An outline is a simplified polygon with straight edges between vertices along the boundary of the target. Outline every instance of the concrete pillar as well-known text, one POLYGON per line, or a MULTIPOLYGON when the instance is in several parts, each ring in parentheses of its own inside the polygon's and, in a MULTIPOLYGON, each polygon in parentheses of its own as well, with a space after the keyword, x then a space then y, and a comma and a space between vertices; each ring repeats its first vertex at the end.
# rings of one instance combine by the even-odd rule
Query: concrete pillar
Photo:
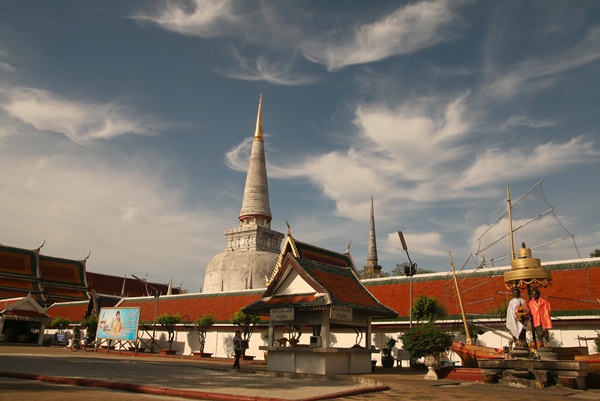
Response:
POLYGON ((40 322, 39 332, 38 336, 37 345, 41 346, 42 344, 43 346, 43 341, 45 332, 46 324, 45 322, 40 322))
POLYGON ((327 348, 329 348, 330 336, 330 311, 331 310, 327 309, 322 311, 322 316, 321 335, 322 347, 327 348))

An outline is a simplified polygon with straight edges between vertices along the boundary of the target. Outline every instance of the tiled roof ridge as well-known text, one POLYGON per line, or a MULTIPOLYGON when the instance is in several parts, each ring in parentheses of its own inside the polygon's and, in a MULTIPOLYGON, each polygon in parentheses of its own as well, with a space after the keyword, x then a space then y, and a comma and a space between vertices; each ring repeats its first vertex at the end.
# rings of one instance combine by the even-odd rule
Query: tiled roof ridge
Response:
POLYGON ((288 297, 309 296, 315 296, 324 295, 316 292, 303 292, 303 293, 283 294, 277 294, 270 297, 274 297, 281 298, 288 297))
MULTIPOLYGON (((563 263, 542 264, 542 266, 549 270, 555 270, 559 271, 570 270, 576 270, 589 268, 600 267, 600 258, 595 260, 586 260, 579 262, 575 261, 571 262, 563 263)), ((458 277, 491 277, 503 275, 505 271, 510 271, 511 266, 502 266, 500 267, 487 267, 474 269, 464 270, 456 273, 458 277)), ((367 287, 381 285, 387 285, 407 281, 411 278, 404 276, 392 276, 379 278, 360 280, 367 287)), ((435 281, 449 279, 451 272, 437 272, 433 273, 419 274, 412 276, 413 283, 418 282, 435 281)))

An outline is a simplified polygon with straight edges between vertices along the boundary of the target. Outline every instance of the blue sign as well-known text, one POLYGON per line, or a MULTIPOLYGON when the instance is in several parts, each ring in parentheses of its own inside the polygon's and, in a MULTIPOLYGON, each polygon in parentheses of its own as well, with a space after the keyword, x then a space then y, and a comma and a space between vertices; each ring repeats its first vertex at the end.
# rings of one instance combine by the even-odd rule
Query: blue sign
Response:
POLYGON ((136 341, 139 321, 140 309, 139 307, 137 308, 102 308, 100 311, 96 337, 99 339, 106 339, 128 341, 136 341))

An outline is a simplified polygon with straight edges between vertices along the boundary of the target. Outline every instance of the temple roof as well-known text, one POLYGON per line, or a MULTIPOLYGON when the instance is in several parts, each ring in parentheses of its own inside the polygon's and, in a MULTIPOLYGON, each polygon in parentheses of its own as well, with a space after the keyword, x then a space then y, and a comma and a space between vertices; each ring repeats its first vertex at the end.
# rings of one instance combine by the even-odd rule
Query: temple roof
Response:
MULTIPOLYGON (((135 279, 87 272, 86 267, 86 260, 75 260, 44 255, 40 254, 40 248, 32 250, 0 245, 0 299, 9 298, 21 298, 29 294, 38 302, 47 305, 57 302, 80 301, 85 301, 89 300, 88 291, 94 290, 100 294, 110 295, 139 296, 147 294, 147 288, 143 283, 135 279)), ((168 285, 160 283, 148 283, 150 288, 155 288, 164 295, 168 292, 168 285)), ((179 293, 179 289, 173 289, 172 293, 179 293)))
POLYGON ((0 298, 6 298, 30 294, 38 302, 49 303, 72 300, 87 300, 87 289, 85 260, 73 260, 48 256, 40 254, 40 248, 31 250, 0 245, 0 298))
POLYGON ((244 308, 244 313, 263 314, 269 314, 270 309, 276 307, 292 307, 296 309, 327 308, 334 306, 350 307, 357 312, 368 314, 372 316, 392 318, 397 316, 397 312, 380 303, 364 286, 357 277, 349 255, 342 254, 307 244, 295 241, 288 230, 288 236, 276 269, 262 298, 256 302, 244 308))
MULTIPOLYGON (((583 261, 571 262, 554 262, 543 265, 551 271, 555 282, 552 286, 542 289, 542 297, 552 303, 552 316, 560 318, 555 320, 556 325, 571 324, 571 319, 584 318, 597 318, 600 295, 600 259, 589 259, 583 261)), ((263 299, 264 290, 247 290, 235 292, 186 294, 159 297, 157 304, 155 297, 124 298, 116 307, 141 307, 141 322, 152 322, 156 305, 158 305, 157 316, 166 313, 179 314, 183 317, 182 324, 192 322, 200 316, 211 313, 215 316, 218 324, 229 324, 235 312, 263 299)), ((503 275, 510 267, 489 268, 457 272, 463 301, 468 319, 484 318, 502 320, 492 312, 513 297, 504 285, 503 275)), ((408 327, 409 294, 410 277, 393 277, 364 280, 362 284, 378 301, 401 313, 396 319, 374 317, 374 321, 384 325, 389 321, 395 324, 404 322, 408 327)), ((460 323, 460 312, 453 287, 453 282, 449 272, 442 273, 420 274, 412 277, 413 298, 423 295, 437 298, 448 315, 448 319, 453 319, 460 323)), ((300 307, 316 307, 328 301, 328 294, 312 291, 295 294, 281 294, 273 298, 272 305, 286 305, 291 303, 300 307)), ((80 321, 84 316, 87 302, 70 302, 52 305, 46 312, 53 318, 58 315, 70 318, 72 322, 80 321)), ((333 296, 339 296, 336 289, 333 296)))
POLYGON ((50 317, 39 304, 35 300, 30 294, 29 294, 24 297, 0 300, 0 316, 4 316, 5 318, 9 318, 21 320, 27 320, 33 318, 42 321, 50 321, 50 317))

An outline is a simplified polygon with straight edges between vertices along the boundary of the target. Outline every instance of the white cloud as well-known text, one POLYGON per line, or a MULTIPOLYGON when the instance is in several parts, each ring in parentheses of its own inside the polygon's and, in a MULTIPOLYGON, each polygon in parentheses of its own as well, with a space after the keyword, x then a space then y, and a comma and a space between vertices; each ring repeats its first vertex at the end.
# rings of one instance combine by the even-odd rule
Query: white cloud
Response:
POLYGON ((600 153, 595 147, 593 141, 586 141, 582 136, 576 137, 565 143, 559 143, 551 142, 534 146, 529 149, 519 148, 507 150, 498 148, 486 150, 476 158, 473 164, 461 172, 461 176, 457 183, 457 188, 467 188, 481 186, 501 182, 505 183, 517 178, 522 179, 528 177, 538 177, 561 168, 589 160, 600 153))
POLYGON ((305 43, 301 46, 303 53, 307 59, 326 65, 329 71, 334 71, 350 65, 369 63, 380 60, 396 55, 410 54, 438 43, 448 41, 453 36, 448 30, 450 25, 457 22, 457 16, 452 8, 461 2, 451 2, 444 0, 424 1, 407 5, 373 23, 363 25, 355 29, 351 38, 347 40, 342 40, 338 43, 332 43, 327 39, 321 38, 305 43))
POLYGON ((79 101, 67 100, 43 90, 28 88, 14 88, 9 91, 8 99, 1 105, 8 115, 34 127, 40 131, 50 131, 63 134, 75 143, 86 144, 94 140, 110 138, 129 133, 140 134, 151 134, 150 123, 130 114, 125 108, 113 103, 102 104, 86 103, 79 101))
MULTIPOLYGON (((448 254, 445 246, 444 246, 441 233, 437 232, 410 232, 412 233, 403 232, 404 237, 406 242, 409 254, 415 256, 417 253, 417 249, 419 255, 440 257, 448 254)), ((393 253, 398 253, 400 249, 403 252, 397 232, 392 233, 388 233, 383 244, 383 248, 386 252, 393 253)))
POLYGON ((252 137, 247 137, 239 144, 235 146, 231 149, 225 154, 225 159, 227 166, 233 169, 233 170, 245 172, 247 171, 252 147, 253 139, 252 137))
POLYGON ((92 151, 83 150, 84 155, 70 155, 66 153, 46 157, 43 143, 29 148, 25 154, 14 147, 0 153, 0 181, 3 189, 0 193, 0 218, 3 228, 2 242, 16 247, 33 248, 46 239, 43 254, 78 259, 84 258, 89 250, 93 254, 88 261, 88 271, 118 275, 129 274, 143 275, 149 270, 149 280, 166 282, 172 274, 174 281, 185 280, 184 288, 196 291, 200 288, 205 266, 202 261, 207 261, 225 246, 219 214, 197 205, 190 211, 184 205, 182 193, 176 179, 165 172, 162 164, 153 158, 141 162, 140 158, 110 163, 101 160, 107 156, 96 157, 92 151))
POLYGON ((236 60, 237 66, 228 70, 221 68, 215 70, 215 72, 228 77, 246 81, 264 81, 274 85, 290 86, 305 85, 311 85, 316 83, 319 79, 306 75, 301 75, 295 74, 292 70, 293 64, 291 61, 286 63, 276 62, 271 62, 264 56, 259 57, 255 60, 251 60, 242 57, 234 51, 234 56, 236 60))
POLYGON ((523 115, 515 115, 517 116, 512 116, 500 126, 500 131, 506 131, 514 127, 543 128, 553 126, 557 124, 557 122, 552 120, 545 120, 533 119, 527 116, 523 115))
POLYGON ((159 8, 150 12, 140 12, 132 17, 135 20, 154 23, 169 31, 175 32, 187 36, 196 36, 206 38, 210 38, 217 37, 228 34, 241 21, 242 17, 235 14, 232 1, 226 0, 194 0, 187 2, 161 2, 159 8))
POLYGON ((485 89, 488 96, 506 99, 513 97, 521 93, 534 93, 554 85, 557 79, 566 72, 576 69, 600 59, 600 28, 596 28, 590 30, 584 39, 572 48, 562 52, 558 52, 546 57, 532 58, 518 63, 510 67, 506 73, 492 76, 485 89))
MULTIPOLYGON (((513 218, 515 254, 524 242, 527 247, 532 248, 532 257, 546 261, 575 259, 579 257, 573 246, 573 241, 570 237, 571 233, 566 230, 563 225, 553 213, 548 213, 538 218, 534 213, 525 218, 517 219, 513 218)), ((490 266, 497 266, 510 265, 510 241, 508 223, 506 217, 493 225, 485 226, 477 226, 468 242, 478 247, 473 253, 480 253, 477 258, 479 264, 484 260, 490 266)), ((546 206, 538 210, 538 214, 546 211, 546 206)), ((564 222, 566 218, 559 218, 564 222)), ((581 257, 588 257, 584 253, 581 257)))

